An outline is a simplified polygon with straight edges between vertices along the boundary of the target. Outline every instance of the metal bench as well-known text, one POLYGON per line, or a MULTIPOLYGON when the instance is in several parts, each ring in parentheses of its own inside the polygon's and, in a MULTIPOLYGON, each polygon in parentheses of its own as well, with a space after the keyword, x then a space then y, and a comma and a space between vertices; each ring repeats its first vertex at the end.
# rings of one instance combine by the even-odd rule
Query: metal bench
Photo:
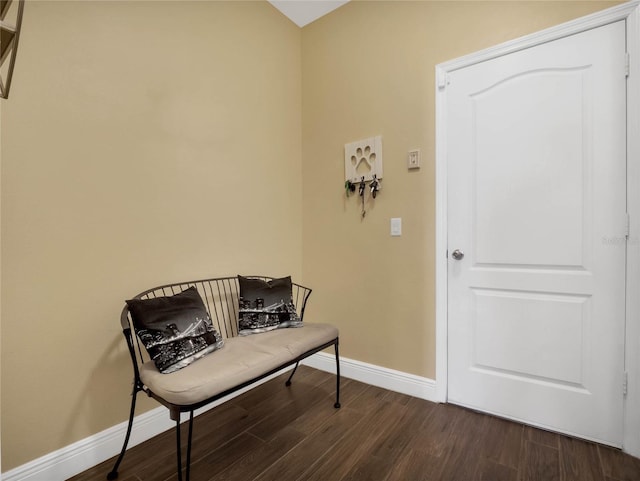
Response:
MULTIPOLYGON (((107 475, 108 481, 118 478, 118 469, 125 454, 131 433, 135 410, 137 394, 142 391, 169 409, 170 418, 176 422, 176 443, 178 480, 183 481, 183 462, 181 453, 180 422, 180 413, 189 413, 189 420, 184 479, 189 481, 194 410, 198 409, 255 383, 285 368, 295 365, 286 383, 288 387, 300 361, 330 346, 334 345, 336 360, 336 397, 335 408, 340 408, 340 375, 338 346, 339 342, 338 331, 335 327, 325 324, 304 323, 302 327, 282 329, 246 336, 238 336, 238 320, 239 286, 237 277, 223 277, 163 285, 140 293, 133 299, 148 299, 175 295, 192 286, 196 288, 202 299, 215 328, 225 340, 224 348, 209 354, 177 372, 162 374, 150 359, 134 330, 129 308, 125 305, 121 315, 122 330, 128 346, 133 366, 134 379, 129 421, 122 449, 113 468, 107 475)), ((297 314, 302 321, 311 289, 292 282, 292 295, 297 314)), ((251 276, 265 281, 273 278, 263 276, 251 276)))

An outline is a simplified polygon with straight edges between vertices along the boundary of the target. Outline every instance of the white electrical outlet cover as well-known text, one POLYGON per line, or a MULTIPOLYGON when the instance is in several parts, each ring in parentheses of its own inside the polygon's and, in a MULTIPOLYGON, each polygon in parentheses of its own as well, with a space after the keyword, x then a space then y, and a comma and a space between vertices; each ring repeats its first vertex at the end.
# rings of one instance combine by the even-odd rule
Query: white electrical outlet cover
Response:
POLYGON ((417 149, 415 150, 409 151, 407 159, 407 165, 408 169, 416 169, 420 168, 421 160, 420 155, 420 151, 421 150, 417 149))
POLYGON ((391 236, 401 236, 402 234, 402 219, 400 218, 391 218, 390 221, 390 232, 391 236))

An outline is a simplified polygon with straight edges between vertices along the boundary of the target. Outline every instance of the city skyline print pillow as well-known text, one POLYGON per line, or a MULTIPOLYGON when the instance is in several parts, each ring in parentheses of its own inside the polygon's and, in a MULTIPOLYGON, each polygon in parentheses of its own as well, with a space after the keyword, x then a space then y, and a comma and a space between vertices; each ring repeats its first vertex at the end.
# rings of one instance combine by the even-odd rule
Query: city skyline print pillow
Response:
POLYGON ((238 325, 239 335, 246 335, 267 332, 275 329, 302 326, 302 322, 297 313, 292 297, 292 284, 290 276, 266 281, 262 279, 245 277, 238 275, 239 287, 239 318, 238 325))
POLYGON ((179 370, 208 354, 224 346, 224 341, 213 325, 202 300, 195 287, 191 287, 175 295, 148 299, 134 299, 126 301, 131 315, 136 333, 159 371, 166 374, 179 370))

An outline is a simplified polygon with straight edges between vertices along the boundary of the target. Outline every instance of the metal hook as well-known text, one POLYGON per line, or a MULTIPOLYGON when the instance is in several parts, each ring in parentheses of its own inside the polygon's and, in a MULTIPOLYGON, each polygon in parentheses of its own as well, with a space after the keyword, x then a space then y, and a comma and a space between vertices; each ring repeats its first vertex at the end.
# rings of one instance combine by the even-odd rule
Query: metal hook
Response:
POLYGON ((361 181, 359 185, 359 195, 361 196, 362 200, 362 215, 361 213, 362 218, 364 218, 366 214, 365 205, 365 193, 366 187, 365 178, 366 177, 362 176, 361 181))
POLYGON ((351 193, 355 192, 356 186, 349 180, 348 179, 345 183, 345 188, 346 196, 349 197, 350 193, 351 193))
POLYGON ((379 189, 379 183, 375 174, 373 175, 373 179, 370 185, 371 192, 372 194, 372 196, 375 200, 378 191, 379 189))
POLYGON ((365 182, 365 178, 363 175, 359 184, 359 195, 362 197, 364 197, 365 188, 366 186, 365 182))

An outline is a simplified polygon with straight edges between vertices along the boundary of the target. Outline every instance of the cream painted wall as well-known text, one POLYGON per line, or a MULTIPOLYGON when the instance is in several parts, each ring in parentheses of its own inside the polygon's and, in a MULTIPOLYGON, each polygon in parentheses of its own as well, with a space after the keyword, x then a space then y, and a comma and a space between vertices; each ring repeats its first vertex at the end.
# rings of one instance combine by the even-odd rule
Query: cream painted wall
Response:
MULTIPOLYGON (((10 98, 2 104, 2 171, 1 175, 2 263, 2 468, 8 470, 126 420, 130 401, 131 367, 119 327, 119 314, 126 298, 160 283, 212 276, 256 273, 301 276, 301 30, 266 2, 29 2, 26 6, 18 58, 10 98)), ((138 414, 158 405, 143 398, 138 414)))
POLYGON ((435 69, 436 64, 612 6, 618 2, 500 2, 354 1, 302 29, 303 102, 303 275, 306 283, 314 287, 314 300, 308 308, 309 315, 335 323, 341 330, 341 354, 354 359, 435 379, 435 146, 435 69), (344 143, 382 134, 384 159, 383 189, 377 199, 368 203, 366 217, 361 220, 357 195, 347 199, 344 194, 344 143), (407 151, 421 148, 422 168, 418 171, 406 170, 407 151), (390 238, 390 217, 402 217, 403 236, 390 238))

